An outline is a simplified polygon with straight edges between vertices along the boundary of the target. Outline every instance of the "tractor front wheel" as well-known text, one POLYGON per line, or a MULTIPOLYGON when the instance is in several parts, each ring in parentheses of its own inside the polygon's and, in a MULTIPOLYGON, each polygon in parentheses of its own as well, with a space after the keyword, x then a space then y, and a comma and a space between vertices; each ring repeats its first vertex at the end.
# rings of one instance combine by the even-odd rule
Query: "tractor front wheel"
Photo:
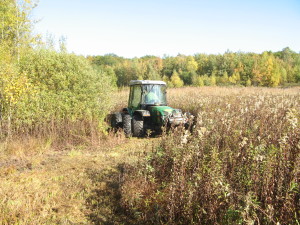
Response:
POLYGON ((144 123, 143 118, 139 115, 134 115, 133 118, 132 123, 133 121, 133 136, 136 137, 142 137, 144 134, 144 123))
POLYGON ((123 129, 126 137, 130 137, 132 135, 131 122, 131 116, 128 114, 123 114, 123 129))

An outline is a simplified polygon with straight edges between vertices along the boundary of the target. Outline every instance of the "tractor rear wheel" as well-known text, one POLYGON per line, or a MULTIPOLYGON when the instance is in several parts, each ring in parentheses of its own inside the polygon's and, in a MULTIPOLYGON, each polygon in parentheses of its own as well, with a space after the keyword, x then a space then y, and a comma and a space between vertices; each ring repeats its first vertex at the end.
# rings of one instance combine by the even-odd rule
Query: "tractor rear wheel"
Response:
POLYGON ((122 127, 122 117, 121 113, 117 112, 117 113, 112 114, 111 119, 111 127, 117 129, 121 127, 122 127))
POLYGON ((123 114, 123 129, 126 137, 130 137, 132 135, 131 122, 131 116, 128 114, 123 114))
POLYGON ((143 118, 139 115, 134 115, 133 118, 133 136, 138 137, 140 137, 144 136, 144 123, 143 118))

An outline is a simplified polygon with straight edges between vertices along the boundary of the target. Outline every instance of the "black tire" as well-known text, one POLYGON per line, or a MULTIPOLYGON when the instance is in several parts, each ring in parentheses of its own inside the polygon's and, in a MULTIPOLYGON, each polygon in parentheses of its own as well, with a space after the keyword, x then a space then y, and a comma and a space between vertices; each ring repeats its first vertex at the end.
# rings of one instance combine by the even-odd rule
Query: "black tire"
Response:
POLYGON ((113 128, 117 128, 117 123, 115 114, 113 114, 111 118, 111 127, 113 128))
POLYGON ((122 127, 122 122, 119 121, 122 121, 122 117, 121 113, 114 113, 113 115, 112 113, 111 122, 111 127, 117 129, 122 127))
POLYGON ((123 129, 126 137, 130 137, 132 135, 131 122, 131 116, 128 114, 123 114, 123 129))
POLYGON ((140 137, 144 136, 144 123, 143 118, 139 115, 134 115, 133 118, 133 136, 136 137, 140 137))

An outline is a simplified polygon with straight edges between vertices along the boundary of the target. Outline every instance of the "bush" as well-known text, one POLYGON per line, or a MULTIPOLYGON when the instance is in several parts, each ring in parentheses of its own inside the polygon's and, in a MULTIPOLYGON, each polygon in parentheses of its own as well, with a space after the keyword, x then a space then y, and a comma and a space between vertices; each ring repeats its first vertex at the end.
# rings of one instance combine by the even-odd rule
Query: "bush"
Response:
MULTIPOLYGON (((98 125, 102 123, 110 108, 110 96, 112 89, 112 85, 109 77, 103 72, 96 72, 84 57, 66 53, 60 53, 50 50, 42 49, 29 52, 21 58, 17 73, 19 78, 23 76, 26 83, 20 97, 12 103, 6 104, 3 113, 3 125, 11 123, 10 127, 15 132, 24 131, 22 132, 34 131, 37 127, 39 131, 41 127, 55 124, 60 125, 58 129, 62 128, 64 123, 75 123, 79 121, 95 121, 98 125)), ((16 90, 11 90, 12 95, 16 96, 16 90)), ((12 84, 17 91, 18 89, 17 84, 12 84)))

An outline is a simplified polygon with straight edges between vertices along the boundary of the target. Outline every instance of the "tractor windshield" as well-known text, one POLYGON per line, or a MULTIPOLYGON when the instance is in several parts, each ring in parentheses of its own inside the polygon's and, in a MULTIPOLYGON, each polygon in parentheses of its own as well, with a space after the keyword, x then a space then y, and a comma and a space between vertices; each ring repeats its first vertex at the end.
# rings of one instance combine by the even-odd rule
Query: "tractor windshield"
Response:
POLYGON ((142 105, 143 104, 150 104, 161 105, 165 105, 167 104, 166 99, 166 86, 164 85, 152 84, 148 84, 150 85, 143 85, 142 105))

